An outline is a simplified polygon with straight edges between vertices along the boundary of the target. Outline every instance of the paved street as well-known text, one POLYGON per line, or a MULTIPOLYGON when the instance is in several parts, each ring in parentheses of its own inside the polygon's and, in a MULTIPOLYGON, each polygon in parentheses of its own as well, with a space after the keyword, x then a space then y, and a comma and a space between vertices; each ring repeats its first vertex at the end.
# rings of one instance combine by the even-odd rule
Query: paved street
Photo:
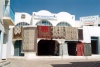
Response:
POLYGON ((94 60, 92 59, 93 60, 85 59, 81 59, 79 60, 80 59, 76 60, 60 59, 34 59, 30 60, 22 59, 9 59, 8 61, 12 62, 11 63, 11 67, 100 67, 100 60, 98 59, 99 60, 94 60))

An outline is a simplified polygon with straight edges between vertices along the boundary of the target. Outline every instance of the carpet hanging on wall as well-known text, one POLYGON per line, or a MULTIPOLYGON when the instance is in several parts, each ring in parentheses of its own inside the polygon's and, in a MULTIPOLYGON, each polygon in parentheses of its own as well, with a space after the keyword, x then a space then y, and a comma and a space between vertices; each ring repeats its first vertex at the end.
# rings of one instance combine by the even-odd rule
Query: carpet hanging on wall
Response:
POLYGON ((13 40, 22 40, 22 27, 14 27, 13 30, 13 40))
POLYGON ((91 49, 92 51, 91 47, 91 43, 84 43, 84 56, 91 56, 92 54, 92 52, 91 49))
POLYGON ((37 39, 36 34, 36 27, 24 27, 23 30, 23 40, 22 44, 23 42, 22 47, 22 51, 25 52, 32 52, 36 51, 36 45, 37 41, 36 37, 37 39))
POLYGON ((78 40, 83 40, 83 29, 78 29, 78 40))
POLYGON ((77 56, 83 56, 84 54, 84 43, 80 42, 78 42, 76 46, 77 54, 77 56))
POLYGON ((51 26, 37 26, 37 37, 40 38, 44 38, 51 39, 52 36, 51 33, 52 35, 51 30, 51 26))
POLYGON ((65 27, 61 26, 57 27, 59 26, 53 26, 52 29, 52 38, 55 39, 65 39, 65 27))
POLYGON ((65 33, 66 31, 65 38, 66 40, 70 41, 74 40, 78 40, 78 28, 76 27, 65 27, 65 33))

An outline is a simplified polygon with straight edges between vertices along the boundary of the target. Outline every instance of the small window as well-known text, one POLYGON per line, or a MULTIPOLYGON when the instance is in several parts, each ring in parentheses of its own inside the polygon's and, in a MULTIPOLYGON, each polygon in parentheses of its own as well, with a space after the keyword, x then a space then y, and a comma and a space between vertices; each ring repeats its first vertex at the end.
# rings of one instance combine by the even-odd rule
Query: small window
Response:
POLYGON ((21 19, 25 19, 25 14, 22 14, 21 17, 21 19))

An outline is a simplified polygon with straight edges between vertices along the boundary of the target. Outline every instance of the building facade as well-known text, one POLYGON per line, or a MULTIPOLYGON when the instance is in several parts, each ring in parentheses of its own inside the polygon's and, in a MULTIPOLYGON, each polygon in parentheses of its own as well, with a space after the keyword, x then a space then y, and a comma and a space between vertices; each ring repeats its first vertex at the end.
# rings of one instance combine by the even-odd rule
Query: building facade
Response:
POLYGON ((31 58, 35 56, 90 56, 95 55, 93 54, 99 55, 100 51, 99 38, 99 31, 98 31, 100 27, 99 28, 100 17, 98 15, 94 16, 92 16, 80 17, 80 20, 75 20, 75 15, 71 15, 71 14, 66 12, 52 13, 46 10, 42 10, 40 11, 31 13, 33 14, 31 15, 30 15, 26 13, 16 13, 15 16, 15 26, 10 26, 9 38, 10 38, 8 43, 12 47, 8 47, 10 48, 9 57, 16 56, 23 56, 27 58, 31 58))
POLYGON ((0 61, 2 59, 6 59, 7 58, 7 54, 8 48, 7 49, 8 45, 8 39, 9 27, 10 25, 14 25, 14 13, 12 9, 11 8, 10 4, 10 0, 0 0, 0 61))

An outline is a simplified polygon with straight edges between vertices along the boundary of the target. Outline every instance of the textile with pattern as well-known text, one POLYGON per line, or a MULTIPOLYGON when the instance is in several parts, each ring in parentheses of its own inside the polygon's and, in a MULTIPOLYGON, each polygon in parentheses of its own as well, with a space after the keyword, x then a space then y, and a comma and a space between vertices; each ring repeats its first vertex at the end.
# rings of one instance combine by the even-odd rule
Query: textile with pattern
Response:
POLYGON ((83 29, 78 29, 78 40, 83 40, 83 29))
POLYGON ((78 40, 78 28, 76 27, 65 27, 65 33, 66 31, 65 39, 69 41, 70 39, 70 41, 74 40, 78 40))
POLYGON ((52 35, 51 30, 51 26, 37 26, 37 37, 40 38, 46 38, 51 39, 52 35))
POLYGON ((22 40, 22 27, 14 27, 13 30, 13 40, 22 40))
POLYGON ((55 39, 65 39, 65 27, 61 26, 57 27, 59 26, 53 26, 52 29, 52 38, 55 39))
POLYGON ((23 30, 23 40, 22 51, 25 52, 31 52, 36 51, 36 44, 37 43, 36 39, 37 41, 36 37, 37 39, 36 34, 36 27, 24 27, 23 30))

